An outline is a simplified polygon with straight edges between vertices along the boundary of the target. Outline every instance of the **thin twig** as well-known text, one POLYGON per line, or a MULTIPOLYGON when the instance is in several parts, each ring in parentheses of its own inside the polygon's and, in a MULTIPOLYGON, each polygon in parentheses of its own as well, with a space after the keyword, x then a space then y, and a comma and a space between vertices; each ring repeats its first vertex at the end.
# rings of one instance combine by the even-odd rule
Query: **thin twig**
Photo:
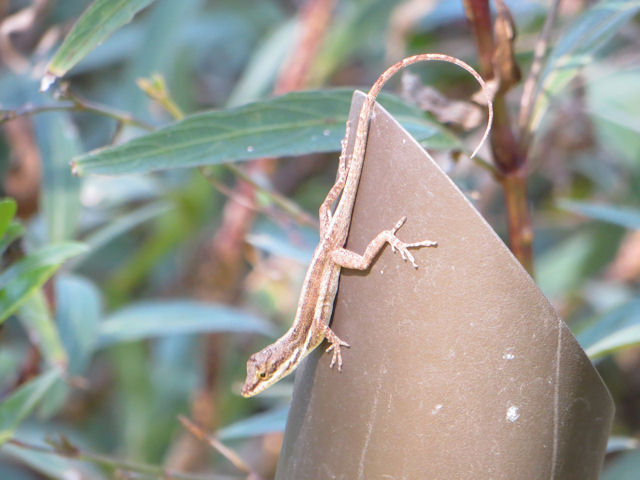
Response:
POLYGON ((241 457, 231 449, 223 444, 216 438, 205 433, 200 427, 184 416, 180 415, 178 419, 186 429, 198 439, 207 443, 221 454, 240 471, 249 474, 253 472, 241 457))
POLYGON ((34 444, 15 439, 9 439, 7 443, 23 449, 41 453, 55 455, 61 457, 89 462, 99 466, 114 470, 118 470, 148 474, 165 479, 186 480, 207 480, 224 479, 228 480, 234 477, 212 476, 204 477, 186 473, 169 470, 161 466, 157 465, 127 461, 114 458, 107 455, 93 453, 82 450, 74 446, 70 446, 66 440, 64 449, 52 448, 34 444))
POLYGON ((503 175, 493 164, 476 155, 472 160, 476 165, 485 170, 492 175, 493 178, 499 181, 502 179, 503 175))
POLYGON ((75 111, 77 109, 73 103, 67 104, 40 105, 38 106, 30 105, 26 105, 14 110, 0 109, 0 124, 1 124, 14 119, 25 116, 29 116, 52 111, 75 111))
MULTIPOLYGON (((244 178, 248 178, 250 183, 257 189, 267 195, 273 203, 277 204, 281 208, 266 208, 260 205, 248 198, 238 191, 232 189, 219 180, 217 176, 212 174, 207 167, 198 167, 204 178, 221 194, 225 196, 230 200, 249 210, 255 211, 273 219, 280 224, 287 224, 287 219, 291 219, 301 225, 305 225, 317 229, 319 228, 318 221, 311 216, 297 205, 278 193, 263 188, 255 181, 250 179, 249 175, 240 168, 238 176, 244 178)), ((224 166, 228 167, 233 166, 233 164, 225 164, 224 166)))
POLYGON ((298 205, 276 191, 266 188, 256 181, 246 172, 241 168, 234 164, 224 164, 234 175, 251 185, 256 190, 269 196, 272 201, 295 220, 301 224, 313 227, 317 229, 319 226, 318 221, 301 208, 298 205))
POLYGON ((545 21, 543 28, 534 48, 534 55, 528 75, 523 87, 523 91, 520 103, 520 112, 518 121, 518 125, 521 133, 520 145, 527 146, 531 132, 528 131, 528 125, 532 112, 534 102, 537 95, 539 78, 542 71, 542 65, 553 26, 558 13, 561 0, 553 0, 545 21))
POLYGON ((59 92, 60 99, 72 101, 77 111, 84 111, 94 113, 114 119, 125 125, 135 126, 148 131, 156 130, 154 126, 139 119, 128 113, 119 111, 106 106, 89 101, 65 89, 64 89, 59 92))
POLYGON ((134 126, 150 131, 155 130, 153 126, 143 121, 136 118, 128 113, 119 111, 106 106, 91 102, 67 91, 61 91, 58 95, 60 99, 69 103, 34 106, 32 105, 27 105, 18 109, 10 110, 0 110, 0 124, 24 116, 29 116, 54 111, 81 111, 93 113, 111 118, 122 124, 134 126))

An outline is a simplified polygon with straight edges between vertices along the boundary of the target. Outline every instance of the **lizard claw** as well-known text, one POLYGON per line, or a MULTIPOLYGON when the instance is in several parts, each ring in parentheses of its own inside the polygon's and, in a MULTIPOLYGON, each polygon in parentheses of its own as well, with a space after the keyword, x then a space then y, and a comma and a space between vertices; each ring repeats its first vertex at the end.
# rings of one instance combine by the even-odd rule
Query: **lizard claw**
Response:
POLYGON ((422 242, 406 243, 403 242, 395 236, 397 231, 406 221, 408 217, 403 216, 397 223, 391 231, 392 238, 389 242, 391 246, 392 252, 400 251, 399 252, 402 258, 405 261, 409 260, 413 267, 418 268, 413 255, 407 250, 411 248, 430 247, 437 246, 437 242, 428 240, 420 241, 422 242))
POLYGON ((341 347, 343 346, 350 349, 350 345, 342 340, 328 327, 327 327, 325 332, 325 336, 330 343, 330 346, 326 350, 326 352, 332 352, 332 359, 330 365, 331 369, 337 362, 338 366, 338 371, 341 371, 343 363, 341 353, 341 347))

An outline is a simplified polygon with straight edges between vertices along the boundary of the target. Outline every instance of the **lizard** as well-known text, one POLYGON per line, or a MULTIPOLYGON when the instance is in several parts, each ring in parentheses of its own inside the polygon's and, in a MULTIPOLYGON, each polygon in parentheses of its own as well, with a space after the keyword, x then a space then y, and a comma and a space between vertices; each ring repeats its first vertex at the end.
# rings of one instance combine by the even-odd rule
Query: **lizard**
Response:
POLYGON ((241 392, 243 397, 251 397, 263 391, 293 371, 307 355, 327 339, 329 345, 326 351, 332 353, 331 368, 337 363, 339 372, 342 368, 341 347, 351 347, 333 332, 329 325, 342 268, 367 270, 377 255, 388 242, 394 252, 399 252, 403 260, 409 261, 415 268, 419 267, 409 249, 437 246, 437 242, 429 240, 411 243, 402 242, 395 234, 406 221, 405 215, 391 229, 380 232, 369 244, 362 255, 344 248, 348 235, 357 191, 364 163, 369 126, 378 93, 392 76, 407 66, 418 62, 431 61, 441 61, 455 64, 471 73, 481 86, 488 106, 488 121, 482 139, 470 157, 474 157, 488 136, 493 118, 492 102, 486 84, 478 73, 470 66, 457 58, 437 53, 425 53, 408 57, 389 67, 374 83, 363 102, 356 125, 354 145, 351 154, 347 153, 347 144, 350 134, 350 125, 347 121, 345 136, 340 144, 342 148, 335 182, 319 208, 320 239, 310 262, 302 287, 293 324, 278 340, 251 356, 247 362, 247 376, 241 392), (331 208, 337 199, 335 210, 331 208))

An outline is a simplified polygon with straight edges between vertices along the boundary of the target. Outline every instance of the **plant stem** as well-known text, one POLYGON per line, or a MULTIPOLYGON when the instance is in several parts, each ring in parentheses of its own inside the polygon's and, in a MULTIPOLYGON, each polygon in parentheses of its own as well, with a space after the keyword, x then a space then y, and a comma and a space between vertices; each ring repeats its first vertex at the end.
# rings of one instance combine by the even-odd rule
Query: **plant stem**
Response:
POLYGON ((24 116, 30 116, 53 111, 84 111, 115 119, 120 123, 126 125, 135 126, 148 131, 153 131, 155 127, 140 120, 125 112, 121 112, 115 109, 94 103, 73 94, 67 91, 60 92, 60 99, 70 103, 34 106, 29 105, 13 110, 0 110, 0 124, 24 116))
MULTIPOLYGON (((505 95, 508 89, 501 86, 494 97, 494 119, 490 142, 495 165, 500 174, 496 177, 502 185, 505 197, 505 206, 508 223, 510 248, 515 256, 529 273, 533 275, 533 252, 532 247, 533 233, 527 199, 526 157, 521 152, 511 127, 511 121, 507 106, 505 95)), ((501 70, 501 65, 493 65, 496 46, 494 41, 490 10, 488 0, 462 0, 467 16, 472 26, 479 54, 481 74, 488 79, 494 78, 501 70)), ((500 83, 500 78, 494 79, 500 83)))
POLYGON ((134 126, 148 131, 152 131, 156 128, 154 126, 136 118, 128 113, 119 111, 103 105, 96 104, 68 91, 64 90, 60 93, 63 100, 70 100, 74 105, 76 111, 84 111, 101 115, 114 119, 124 125, 134 126))
POLYGON ((65 458, 84 461, 112 470, 120 470, 152 475, 167 480, 228 480, 239 477, 217 476, 218 475, 204 477, 181 472, 172 471, 168 470, 161 466, 157 465, 126 461, 114 458, 106 455, 93 453, 81 450, 76 447, 63 450, 29 443, 15 439, 9 439, 7 443, 23 449, 41 453, 54 455, 65 458))
POLYGON ((509 231, 510 247, 514 255, 528 272, 532 273, 534 268, 532 250, 533 234, 530 211, 528 207, 527 196, 526 175, 523 170, 519 170, 503 177, 501 182, 505 195, 506 207, 509 225, 509 231))
POLYGON ((178 418, 185 428, 197 438, 202 441, 208 443, 213 448, 223 455, 235 468, 244 473, 251 473, 251 470, 245 461, 234 451, 225 445, 216 438, 207 434, 197 425, 184 416, 179 416, 178 418))
POLYGON ((296 221, 301 224, 313 227, 317 229, 319 226, 318 221, 297 205, 286 197, 261 185, 257 182, 246 172, 241 168, 234 164, 226 164, 226 167, 239 178, 252 186, 257 191, 268 195, 271 201, 292 217, 296 221))

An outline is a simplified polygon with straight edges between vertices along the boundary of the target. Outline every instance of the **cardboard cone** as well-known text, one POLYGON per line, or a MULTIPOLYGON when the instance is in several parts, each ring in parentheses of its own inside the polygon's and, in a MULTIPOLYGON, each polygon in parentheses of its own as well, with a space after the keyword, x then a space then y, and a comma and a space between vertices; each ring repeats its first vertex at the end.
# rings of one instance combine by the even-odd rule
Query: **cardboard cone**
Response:
MULTIPOLYGON (((613 405, 609 393, 577 341, 532 280, 497 235, 439 167, 428 158, 419 144, 378 104, 371 124, 365 163, 347 246, 360 253, 379 231, 392 227, 404 214, 409 218, 397 235, 405 241, 436 240, 439 247, 413 250, 419 269, 413 267, 387 246, 367 273, 343 270, 332 323, 333 330, 352 347, 343 351, 343 373, 329 369, 330 355, 323 355, 325 344, 314 351, 299 369, 276 478, 280 480, 331 479, 528 479, 598 479, 613 413, 613 405)), ((354 126, 365 94, 355 92, 350 118, 354 126)))

